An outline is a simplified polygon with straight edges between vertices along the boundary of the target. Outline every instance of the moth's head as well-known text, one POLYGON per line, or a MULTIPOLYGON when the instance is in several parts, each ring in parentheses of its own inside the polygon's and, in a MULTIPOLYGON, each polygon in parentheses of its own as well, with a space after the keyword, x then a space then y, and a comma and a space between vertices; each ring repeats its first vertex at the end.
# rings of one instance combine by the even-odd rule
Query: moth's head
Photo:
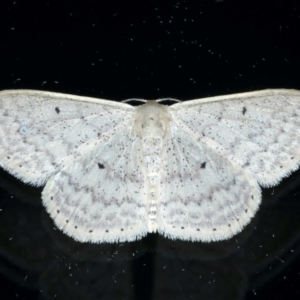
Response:
POLYGON ((134 122, 134 128, 138 134, 142 137, 149 136, 163 137, 169 130, 171 117, 169 113, 168 107, 160 104, 154 100, 152 101, 148 101, 143 105, 136 108, 134 122))

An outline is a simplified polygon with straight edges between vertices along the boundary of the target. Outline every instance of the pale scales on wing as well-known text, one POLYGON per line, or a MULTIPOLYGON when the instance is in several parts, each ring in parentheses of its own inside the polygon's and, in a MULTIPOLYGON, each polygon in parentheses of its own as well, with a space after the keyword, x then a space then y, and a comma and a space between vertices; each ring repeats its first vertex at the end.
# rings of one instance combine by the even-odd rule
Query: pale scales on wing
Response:
POLYGON ((197 241, 216 241, 230 238, 242 230, 255 214, 261 201, 261 186, 272 186, 298 168, 300 160, 300 92, 292 90, 268 90, 187 101, 167 107, 152 101, 136 108, 124 103, 48 92, 23 90, 0 91, 0 163, 2 167, 25 182, 37 185, 45 185, 42 195, 44 205, 58 227, 77 241, 104 242, 130 241, 138 239, 150 232, 158 232, 170 238, 197 241))

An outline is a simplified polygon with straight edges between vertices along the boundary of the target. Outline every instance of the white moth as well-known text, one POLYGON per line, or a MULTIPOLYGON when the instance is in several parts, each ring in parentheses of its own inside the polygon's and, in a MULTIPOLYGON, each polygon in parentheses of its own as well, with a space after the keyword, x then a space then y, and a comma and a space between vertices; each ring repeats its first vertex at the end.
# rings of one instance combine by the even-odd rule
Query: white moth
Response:
POLYGON ((283 178, 298 168, 300 161, 300 92, 293 90, 268 90, 188 101, 165 107, 154 100, 138 107, 110 101, 49 92, 24 90, 0 91, 0 165, 9 172, 25 182, 38 186, 45 185, 42 195, 44 205, 58 227, 77 241, 98 243, 105 242, 132 241, 141 238, 149 232, 158 232, 167 238, 207 242, 228 239, 240 232, 256 213, 261 201, 261 186, 266 187, 274 186, 283 178))

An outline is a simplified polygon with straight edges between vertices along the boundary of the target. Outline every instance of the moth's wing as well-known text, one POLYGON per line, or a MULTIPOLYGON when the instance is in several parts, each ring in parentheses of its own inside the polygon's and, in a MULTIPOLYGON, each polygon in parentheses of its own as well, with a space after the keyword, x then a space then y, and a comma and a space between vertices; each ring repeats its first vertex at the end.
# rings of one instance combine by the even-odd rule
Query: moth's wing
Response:
POLYGON ((245 171, 238 165, 231 162, 219 154, 217 150, 206 146, 194 135, 173 124, 170 132, 165 138, 161 164, 160 197, 157 215, 158 231, 166 237, 195 241, 217 241, 229 238, 241 231, 254 215, 257 210, 261 200, 261 190, 256 180, 250 172, 245 171))
POLYGON ((49 92, 25 90, 9 90, 0 92, 0 165, 11 173, 25 182, 37 185, 42 185, 54 174, 91 147, 100 143, 107 136, 113 135, 120 128, 127 127, 132 118, 133 107, 129 105, 105 100, 49 92))
POLYGON ((202 99, 189 101, 171 106, 170 111, 174 120, 181 127, 191 134, 198 140, 220 153, 220 155, 241 166, 243 170, 251 172, 261 186, 271 186, 276 184, 283 178, 299 167, 300 157, 300 91, 284 90, 268 90, 202 99))
POLYGON ((149 194, 149 186, 147 186, 143 156, 141 149, 140 139, 134 136, 130 128, 126 128, 119 131, 112 137, 93 147, 84 155, 71 163, 48 181, 43 191, 43 203, 56 224, 66 234, 81 242, 111 242, 136 240, 147 234, 148 230, 149 194))

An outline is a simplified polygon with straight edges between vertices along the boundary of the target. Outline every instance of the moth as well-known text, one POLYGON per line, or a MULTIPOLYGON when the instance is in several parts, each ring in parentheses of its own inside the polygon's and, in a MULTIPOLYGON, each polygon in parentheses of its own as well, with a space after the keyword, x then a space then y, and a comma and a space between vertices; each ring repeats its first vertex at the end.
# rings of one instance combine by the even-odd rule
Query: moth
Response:
POLYGON ((44 186, 42 194, 43 204, 59 229, 77 241, 94 243, 132 241, 142 238, 149 232, 157 232, 171 239, 208 242, 229 239, 242 230, 256 213, 261 202, 261 187, 270 187, 278 184, 280 180, 298 168, 300 160, 300 92, 295 90, 273 89, 193 100, 165 106, 156 101, 149 101, 138 107, 112 101, 43 91, 23 90, 9 90, 0 92, 0 166, 24 182, 36 186, 44 186))

